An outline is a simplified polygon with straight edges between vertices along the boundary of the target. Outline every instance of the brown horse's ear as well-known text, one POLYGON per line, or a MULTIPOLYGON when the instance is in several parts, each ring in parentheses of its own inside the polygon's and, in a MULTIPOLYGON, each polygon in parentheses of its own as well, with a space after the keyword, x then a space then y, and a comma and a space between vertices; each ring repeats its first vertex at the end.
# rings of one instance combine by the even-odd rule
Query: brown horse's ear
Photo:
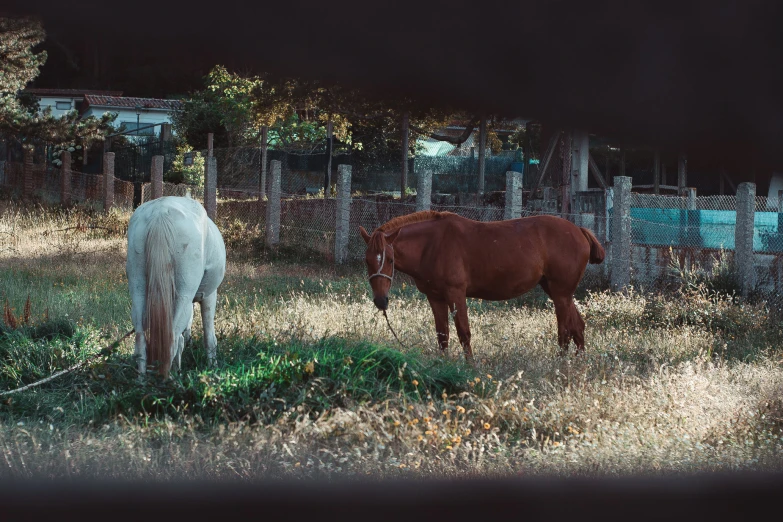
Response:
POLYGON ((391 233, 392 234, 385 235, 385 238, 388 243, 393 243, 396 239, 401 229, 402 228, 398 228, 398 229, 391 233))
POLYGON ((359 226, 359 231, 362 238, 368 245, 369 242, 371 237, 365 229, 361 226, 359 226))

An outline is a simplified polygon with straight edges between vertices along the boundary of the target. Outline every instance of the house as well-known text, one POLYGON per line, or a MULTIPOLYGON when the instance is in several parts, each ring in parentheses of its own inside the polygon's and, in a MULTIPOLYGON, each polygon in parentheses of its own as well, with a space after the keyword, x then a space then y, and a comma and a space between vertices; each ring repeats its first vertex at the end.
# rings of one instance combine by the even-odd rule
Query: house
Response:
POLYGON ((77 110, 80 118, 94 117, 99 118, 106 112, 118 114, 115 123, 116 127, 124 126, 124 131, 131 131, 131 135, 154 135, 160 133, 160 124, 172 123, 171 114, 182 109, 183 103, 177 100, 129 97, 122 96, 123 91, 107 91, 97 90, 30 88, 23 92, 37 96, 41 110, 50 107, 53 116, 61 117, 73 110, 77 110))
POLYGON ((117 96, 122 96, 123 91, 112 91, 73 89, 28 88, 24 90, 25 93, 35 96, 38 100, 41 111, 49 107, 53 116, 57 117, 61 117, 72 110, 81 111, 83 104, 86 95, 117 96))
POLYGON ((130 97, 87 94, 84 98, 80 113, 82 118, 93 116, 98 118, 107 112, 116 113, 117 117, 114 124, 118 128, 123 127, 125 131, 134 131, 130 135, 154 135, 160 132, 159 124, 172 124, 172 114, 183 109, 183 103, 178 100, 130 97))

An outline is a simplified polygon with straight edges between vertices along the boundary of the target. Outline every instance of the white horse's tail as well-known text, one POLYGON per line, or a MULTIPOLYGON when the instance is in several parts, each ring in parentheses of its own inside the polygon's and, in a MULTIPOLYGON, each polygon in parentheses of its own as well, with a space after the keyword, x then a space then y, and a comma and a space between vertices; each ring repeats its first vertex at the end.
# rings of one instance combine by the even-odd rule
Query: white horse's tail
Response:
POLYGON ((171 347, 173 343, 173 308, 176 290, 175 289, 174 266, 172 251, 174 236, 173 227, 166 212, 155 213, 150 220, 145 244, 146 266, 146 323, 148 328, 147 345, 147 361, 157 363, 158 372, 164 376, 168 375, 171 363, 171 347))

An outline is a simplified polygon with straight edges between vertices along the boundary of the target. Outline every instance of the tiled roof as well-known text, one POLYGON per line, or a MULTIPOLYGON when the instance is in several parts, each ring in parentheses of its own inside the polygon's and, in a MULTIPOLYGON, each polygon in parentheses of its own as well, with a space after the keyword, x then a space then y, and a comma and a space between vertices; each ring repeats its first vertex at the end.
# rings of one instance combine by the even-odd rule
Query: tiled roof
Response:
POLYGON ((94 106, 110 108, 119 108, 134 109, 138 106, 148 109, 181 110, 183 106, 182 102, 178 100, 126 97, 116 96, 85 95, 85 105, 82 110, 86 110, 90 106, 94 106))
POLYGON ((88 95, 117 96, 122 96, 123 91, 83 90, 85 89, 65 89, 43 88, 29 88, 24 90, 25 93, 33 94, 39 96, 55 96, 72 97, 88 95))

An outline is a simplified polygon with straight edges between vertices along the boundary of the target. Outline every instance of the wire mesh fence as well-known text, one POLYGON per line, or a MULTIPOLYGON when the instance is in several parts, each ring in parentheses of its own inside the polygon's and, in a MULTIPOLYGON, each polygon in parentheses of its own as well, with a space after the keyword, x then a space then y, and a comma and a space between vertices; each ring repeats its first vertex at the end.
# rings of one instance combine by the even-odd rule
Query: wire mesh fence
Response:
MULTIPOLYGON (((593 231, 607 250, 607 260, 601 265, 589 265, 584 278, 584 286, 606 286, 614 266, 623 261, 630 263, 631 283, 650 288, 672 277, 677 269, 698 267, 704 274, 732 271, 736 242, 738 206, 736 196, 659 195, 631 193, 629 214, 630 248, 622 253, 612 245, 614 211, 611 191, 580 192, 570 213, 562 214, 562 189, 567 178, 571 147, 561 135, 547 165, 546 174, 538 183, 547 190, 536 192, 518 215, 557 214, 593 231)), ((338 199, 334 188, 339 164, 350 164, 352 158, 337 156, 332 159, 331 186, 324 192, 327 176, 325 155, 295 154, 255 147, 212 150, 217 166, 217 211, 215 221, 234 244, 265 243, 273 161, 279 162, 280 187, 279 245, 312 253, 329 262, 335 261, 338 199)), ((413 159, 409 179, 410 192, 401 196, 399 190, 399 164, 358 165, 352 172, 347 257, 354 262, 363 258, 366 247, 357 229, 360 225, 369 231, 396 217, 417 211, 417 176, 432 172, 431 210, 451 212, 476 221, 496 221, 505 218, 505 162, 513 157, 490 159, 486 183, 486 193, 478 195, 472 183, 477 182, 470 158, 437 162, 413 159)), ((756 197, 753 206, 754 284, 767 297, 771 308, 783 312, 783 213, 776 198, 756 197)), ((73 202, 103 202, 102 176, 72 171, 69 187, 64 189, 61 170, 36 166, 33 170, 33 190, 45 201, 59 202, 65 189, 73 202)), ((0 185, 21 194, 24 188, 24 171, 21 163, 3 163, 0 169, 0 185)), ((204 203, 203 175, 192 185, 163 183, 163 195, 189 195, 204 203)), ((134 183, 115 178, 114 206, 133 208, 134 183)), ((151 183, 142 184, 142 202, 152 199, 151 183)), ((209 151, 197 151, 205 159, 209 151)))

